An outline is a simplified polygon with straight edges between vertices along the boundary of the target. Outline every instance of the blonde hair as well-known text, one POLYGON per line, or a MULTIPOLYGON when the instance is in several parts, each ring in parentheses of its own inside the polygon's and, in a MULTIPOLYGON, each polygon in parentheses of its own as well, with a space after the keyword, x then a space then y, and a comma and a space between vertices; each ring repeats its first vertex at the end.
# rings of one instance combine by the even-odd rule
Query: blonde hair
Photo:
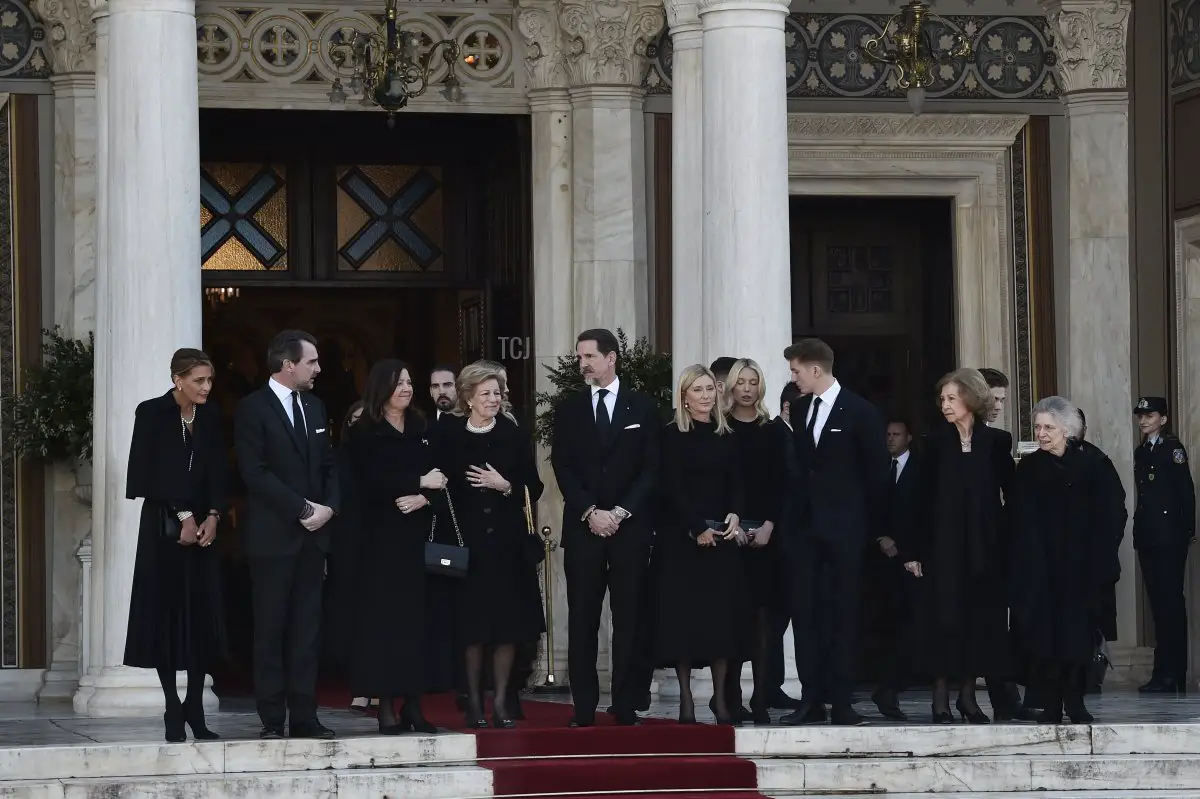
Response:
POLYGON ((724 391, 721 399, 724 412, 729 414, 734 407, 733 389, 742 371, 748 369, 754 371, 759 381, 758 388, 759 392, 758 397, 754 406, 758 423, 762 424, 770 421, 772 417, 764 402, 767 389, 764 372, 757 362, 749 358, 741 358, 734 362, 730 369, 724 384, 724 391))
MULTIPOLYGON (((677 389, 678 400, 676 404, 674 420, 676 427, 681 431, 686 432, 692 429, 692 417, 685 407, 686 401, 686 393, 697 380, 703 377, 707 377, 713 381, 715 387, 717 381, 714 374, 702 364, 694 364, 682 370, 679 377, 677 389)), ((731 431, 721 406, 720 396, 712 408, 710 419, 716 426, 716 434, 721 435, 731 431)))
POLYGON ((937 403, 941 404, 940 396, 944 388, 952 383, 959 387, 960 396, 966 408, 978 419, 986 421, 994 404, 994 400, 986 380, 979 370, 971 368, 962 368, 953 371, 943 376, 936 385, 937 403))
POLYGON ((474 397, 479 385, 489 380, 496 380, 502 397, 501 414, 516 425, 518 423, 511 411, 511 404, 506 399, 508 392, 505 368, 492 361, 480 360, 465 367, 460 371, 456 379, 457 403, 453 413, 459 416, 469 416, 470 411, 469 402, 474 397))

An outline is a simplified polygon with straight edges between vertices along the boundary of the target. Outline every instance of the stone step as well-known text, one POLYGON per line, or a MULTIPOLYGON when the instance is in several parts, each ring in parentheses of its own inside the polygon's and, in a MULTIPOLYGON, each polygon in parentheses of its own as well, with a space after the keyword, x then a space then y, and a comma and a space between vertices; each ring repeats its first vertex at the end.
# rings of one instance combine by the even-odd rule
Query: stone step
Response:
MULTIPOLYGON (((1133 791, 1058 791, 1040 792, 1036 794, 1036 799, 1200 799, 1200 790, 1167 791, 1153 790, 1135 790, 1133 791)), ((1030 799, 1030 792, 972 792, 953 794, 954 799, 1030 799)), ((930 799, 930 793, 886 793, 886 799, 930 799)), ((857 794, 844 794, 838 793, 835 799, 880 799, 881 795, 877 793, 857 794)), ((787 797, 795 795, 775 793, 775 797, 787 797)))
POLYGON ((473 764, 476 756, 475 736, 459 732, 429 735, 371 736, 340 738, 328 741, 297 739, 273 740, 229 740, 175 744, 161 743, 98 743, 0 748, 0 787, 13 780, 40 781, 68 778, 85 779, 220 775, 273 772, 286 779, 288 773, 319 770, 376 769, 464 764, 473 764))
POLYGON ((878 757, 756 760, 759 792, 773 796, 858 792, 871 793, 941 793, 1057 791, 1085 791, 1104 792, 1154 789, 1159 796, 1165 791, 1200 790, 1200 756, 1188 755, 1018 755, 1010 756, 942 757, 878 757))
POLYGON ((472 766, 362 770, 361 769, 196 775, 190 777, 166 776, 0 782, 0 797, 7 799, 150 799, 225 799, 229 797, 331 799, 378 799, 382 797, 402 797, 406 799, 472 799, 492 796, 492 774, 488 769, 472 766))
POLYGON ((861 757, 969 757, 999 755, 1120 755, 1133 754, 1200 755, 1200 723, 1132 724, 1054 725, 1025 724, 959 725, 873 725, 858 727, 834 727, 826 725, 791 727, 739 728, 736 732, 736 753, 748 757, 789 757, 812 758, 861 757))

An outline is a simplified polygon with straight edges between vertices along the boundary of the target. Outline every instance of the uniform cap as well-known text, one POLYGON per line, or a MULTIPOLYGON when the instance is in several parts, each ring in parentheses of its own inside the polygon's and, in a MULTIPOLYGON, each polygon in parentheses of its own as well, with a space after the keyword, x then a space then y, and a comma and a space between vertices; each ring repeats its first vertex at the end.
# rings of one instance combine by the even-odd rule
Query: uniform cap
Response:
POLYGON ((1159 413, 1164 415, 1168 415, 1168 407, 1166 398, 1162 397, 1148 396, 1142 396, 1138 401, 1133 412, 1135 416, 1150 413, 1159 413))

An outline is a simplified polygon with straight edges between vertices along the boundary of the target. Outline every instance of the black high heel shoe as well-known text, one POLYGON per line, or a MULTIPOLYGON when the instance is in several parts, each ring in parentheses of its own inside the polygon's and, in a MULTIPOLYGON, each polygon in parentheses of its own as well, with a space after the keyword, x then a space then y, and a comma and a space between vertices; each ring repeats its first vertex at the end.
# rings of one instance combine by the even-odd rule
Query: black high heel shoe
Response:
POLYGON ((932 723, 944 725, 954 724, 955 720, 953 714, 948 710, 942 711, 938 711, 935 707, 931 707, 932 723))
POLYGON ((956 702, 956 707, 965 722, 972 724, 990 724, 991 720, 977 705, 973 710, 969 710, 965 707, 961 697, 956 702))
POLYGON ((772 722, 767 706, 752 700, 750 708, 751 710, 751 721, 756 726, 769 726, 772 722))
POLYGON ((408 730, 424 734, 436 734, 437 728, 424 717, 419 708, 413 708, 407 701, 400 714, 400 723, 408 730))
POLYGON ((183 708, 183 716, 187 726, 191 729, 194 740, 219 740, 220 736, 206 727, 204 713, 202 705, 198 706, 191 706, 185 705, 183 708))
POLYGON ((507 714, 493 708, 492 726, 497 729, 514 729, 517 725, 513 719, 507 717, 507 714))
POLYGON ((179 705, 174 707, 169 707, 164 714, 165 740, 169 743, 182 743, 186 741, 186 733, 184 727, 184 720, 182 708, 179 705))

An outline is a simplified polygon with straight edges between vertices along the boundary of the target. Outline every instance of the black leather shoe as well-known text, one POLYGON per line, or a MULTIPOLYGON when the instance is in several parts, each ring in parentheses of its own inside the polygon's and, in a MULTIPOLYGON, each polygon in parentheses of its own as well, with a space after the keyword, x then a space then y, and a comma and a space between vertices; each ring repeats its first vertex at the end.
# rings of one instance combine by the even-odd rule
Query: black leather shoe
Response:
POLYGON ((858 713, 849 705, 843 706, 835 706, 831 709, 830 716, 830 723, 835 726, 863 726, 869 723, 865 717, 858 713))
POLYGON ((283 727, 281 726, 274 726, 264 725, 261 729, 259 735, 260 739, 267 740, 276 740, 285 738, 283 727))
POLYGON ((585 728, 594 726, 594 718, 582 719, 578 717, 572 717, 568 723, 568 727, 573 728, 585 728))
POLYGON ((334 731, 325 727, 318 722, 313 722, 305 725, 291 726, 289 729, 289 737, 296 739, 312 739, 329 740, 336 737, 334 731))
POLYGON ((614 714, 616 724, 619 726, 641 726, 642 721, 634 711, 629 711, 625 712, 619 712, 614 714))
POLYGON ((904 722, 908 721, 907 715, 899 708, 897 694, 893 691, 879 689, 874 692, 872 696, 872 700, 883 717, 891 721, 904 722))
POLYGON ((768 699, 768 707, 772 709, 787 710, 793 710, 798 709, 801 705, 801 700, 792 697, 788 695, 782 690, 778 690, 770 695, 768 699))
POLYGON ((1140 693, 1181 694, 1186 693, 1186 684, 1182 681, 1166 678, 1153 678, 1149 682, 1138 689, 1140 693))
POLYGON ((786 726, 795 726, 824 723, 827 719, 826 710, 823 704, 810 703, 802 700, 799 707, 792 712, 781 717, 779 723, 786 726))

